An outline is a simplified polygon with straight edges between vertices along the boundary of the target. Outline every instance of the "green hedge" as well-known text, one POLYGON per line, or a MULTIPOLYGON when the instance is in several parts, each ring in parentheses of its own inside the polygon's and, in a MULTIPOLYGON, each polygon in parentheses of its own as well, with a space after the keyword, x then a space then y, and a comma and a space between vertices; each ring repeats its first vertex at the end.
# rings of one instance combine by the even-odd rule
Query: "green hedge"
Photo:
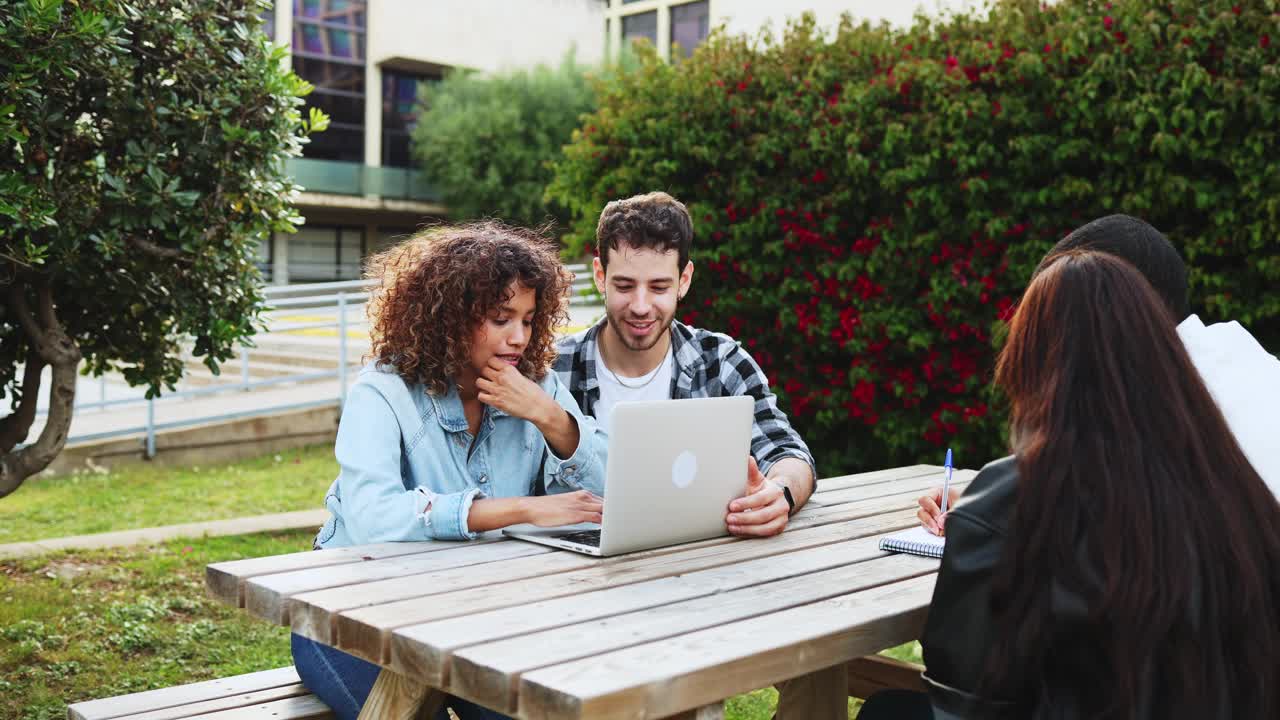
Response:
POLYGON ((988 385, 1001 329, 1036 261, 1062 234, 1096 216, 1123 211, 1145 218, 1169 234, 1192 266, 1192 305, 1207 320, 1240 319, 1273 351, 1280 349, 1280 169, 1280 36, 1276 2, 1066 0, 1046 7, 1030 1, 998 2, 988 15, 921 19, 905 31, 846 22, 825 37, 808 19, 790 26, 777 41, 715 35, 689 60, 671 67, 649 55, 638 72, 599 89, 599 109, 573 137, 548 193, 575 212, 569 252, 589 244, 598 211, 610 199, 661 188, 688 202, 695 219, 695 283, 682 313, 691 322, 739 336, 768 372, 776 390, 829 473, 921 460, 939 463, 945 445, 956 448, 960 465, 974 467, 1004 452, 1004 414, 988 385))

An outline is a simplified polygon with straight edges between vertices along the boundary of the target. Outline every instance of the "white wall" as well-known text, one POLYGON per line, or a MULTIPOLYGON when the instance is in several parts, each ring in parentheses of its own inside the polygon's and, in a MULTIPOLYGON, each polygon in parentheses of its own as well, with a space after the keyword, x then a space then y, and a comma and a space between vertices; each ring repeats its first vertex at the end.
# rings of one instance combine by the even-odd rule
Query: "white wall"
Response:
POLYGON ((899 27, 909 25, 917 8, 922 8, 927 14, 938 16, 943 9, 959 9, 981 7, 979 0, 712 0, 713 25, 724 24, 731 33, 755 33, 770 19, 776 32, 784 27, 786 18, 798 16, 806 11, 812 11, 820 28, 833 29, 838 26, 842 13, 849 12, 856 21, 867 19, 874 23, 883 19, 899 27))
POLYGON ((368 61, 372 66, 394 56, 445 65, 491 71, 508 68, 558 63, 571 47, 576 47, 577 60, 584 63, 595 63, 603 57, 604 39, 604 6, 600 0, 370 0, 367 31, 371 40, 368 50, 368 61))

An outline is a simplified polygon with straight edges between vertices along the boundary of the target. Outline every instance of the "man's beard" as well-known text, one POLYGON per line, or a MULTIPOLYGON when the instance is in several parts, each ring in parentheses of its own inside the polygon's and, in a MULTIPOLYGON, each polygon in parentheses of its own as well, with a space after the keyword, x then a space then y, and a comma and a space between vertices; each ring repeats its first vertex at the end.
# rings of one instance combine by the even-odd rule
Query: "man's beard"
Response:
POLYGON ((607 321, 620 341, 631 351, 638 352, 643 352, 653 348, 663 338, 665 333, 669 332, 675 313, 674 308, 672 313, 667 316, 656 314, 654 322, 658 327, 656 332, 651 332, 648 337, 637 339, 633 338, 625 321, 615 317, 614 313, 606 311, 606 317, 607 321))

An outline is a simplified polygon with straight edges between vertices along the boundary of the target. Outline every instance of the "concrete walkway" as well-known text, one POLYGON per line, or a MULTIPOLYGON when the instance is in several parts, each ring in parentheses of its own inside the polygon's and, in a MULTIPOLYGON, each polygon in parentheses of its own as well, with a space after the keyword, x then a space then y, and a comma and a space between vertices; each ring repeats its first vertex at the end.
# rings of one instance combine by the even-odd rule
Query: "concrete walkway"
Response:
POLYGON ((63 550, 108 548, 159 543, 173 538, 236 535, 261 532, 311 528, 318 529, 328 517, 328 512, 322 509, 275 514, 85 535, 15 543, 0 545, 0 559, 26 557, 63 550))

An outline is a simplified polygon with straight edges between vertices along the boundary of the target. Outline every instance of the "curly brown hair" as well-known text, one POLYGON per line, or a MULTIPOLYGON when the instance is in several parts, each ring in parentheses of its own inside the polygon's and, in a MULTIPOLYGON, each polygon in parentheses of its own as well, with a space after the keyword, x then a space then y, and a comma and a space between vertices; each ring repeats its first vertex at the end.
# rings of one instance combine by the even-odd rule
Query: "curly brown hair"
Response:
POLYGON ((512 283, 534 290, 536 304, 529 343, 517 368, 527 377, 541 382, 555 358, 555 328, 567 323, 567 298, 572 276, 559 260, 555 244, 537 231, 507 226, 494 220, 460 225, 431 227, 367 260, 365 277, 376 281, 368 307, 372 344, 371 355, 379 364, 392 368, 407 383, 421 382, 433 394, 445 394, 469 363, 473 332, 495 308, 510 300, 512 283))

